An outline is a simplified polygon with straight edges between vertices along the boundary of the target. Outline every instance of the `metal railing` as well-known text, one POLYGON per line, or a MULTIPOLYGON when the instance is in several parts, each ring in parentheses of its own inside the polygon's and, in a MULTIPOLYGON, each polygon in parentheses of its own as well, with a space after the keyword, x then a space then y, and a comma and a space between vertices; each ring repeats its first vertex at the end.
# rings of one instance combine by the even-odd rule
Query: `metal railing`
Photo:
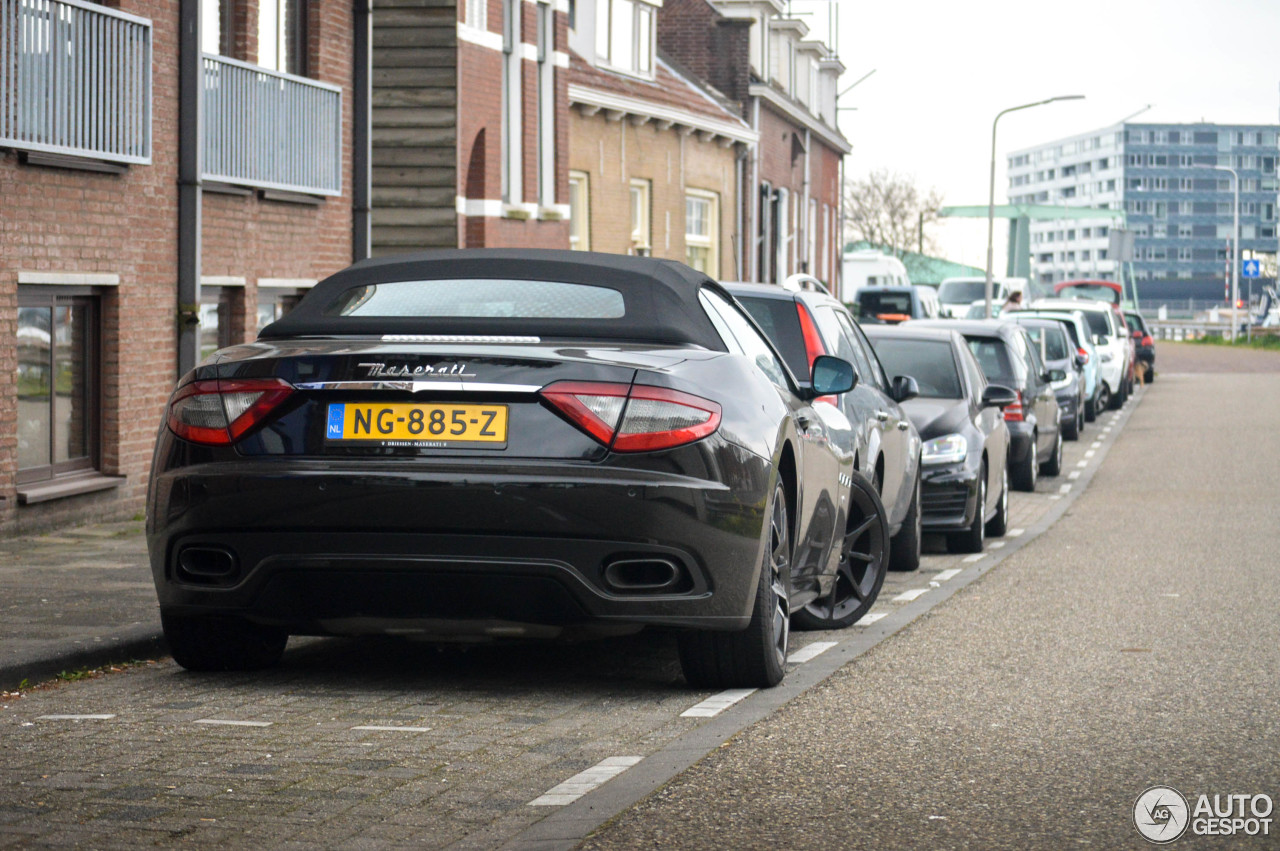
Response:
POLYGON ((149 163, 151 154, 152 22, 81 0, 0 0, 0 146, 40 152, 87 157, 123 163, 149 163))
POLYGON ((341 91, 338 87, 268 69, 224 57, 204 54, 204 98, 203 179, 321 195, 341 194, 341 91))

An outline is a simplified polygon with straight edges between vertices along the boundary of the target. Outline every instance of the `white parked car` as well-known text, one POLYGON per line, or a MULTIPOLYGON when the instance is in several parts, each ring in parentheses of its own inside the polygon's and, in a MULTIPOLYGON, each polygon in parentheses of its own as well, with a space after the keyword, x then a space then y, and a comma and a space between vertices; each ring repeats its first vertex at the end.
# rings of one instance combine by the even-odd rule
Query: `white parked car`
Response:
POLYGON ((1027 307, 1032 310, 1044 312, 1056 312, 1069 315, 1073 311, 1080 311, 1087 322, 1098 357, 1099 376, 1103 385, 1097 390, 1097 410, 1122 404, 1127 398, 1128 385, 1127 378, 1130 374, 1131 342, 1117 322, 1114 308, 1110 303, 1092 300, 1046 298, 1032 301, 1027 307))

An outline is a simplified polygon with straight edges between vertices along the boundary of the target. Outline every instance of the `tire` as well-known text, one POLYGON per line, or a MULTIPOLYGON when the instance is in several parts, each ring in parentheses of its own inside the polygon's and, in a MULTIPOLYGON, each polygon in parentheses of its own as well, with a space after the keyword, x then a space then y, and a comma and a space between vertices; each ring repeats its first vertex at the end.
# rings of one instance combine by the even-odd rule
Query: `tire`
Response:
POLYGON ((882 587, 891 552, 896 552, 896 542, 891 546, 888 532, 887 513, 878 495, 864 476, 855 472, 850 497, 851 508, 846 533, 841 544, 841 559, 837 569, 836 582, 830 595, 812 602, 792 615, 792 625, 796 628, 808 630, 842 629, 855 623, 872 607, 882 587))
POLYGON ((1061 473, 1063 456, 1063 435, 1060 429, 1055 439, 1055 443, 1053 453, 1049 459, 1041 465, 1041 473, 1046 476, 1051 477, 1056 477, 1061 473))
POLYGON ((1028 450, 1027 457, 1013 467, 1011 471, 1012 484, 1015 489, 1022 491, 1034 492, 1038 478, 1039 464, 1037 460, 1036 438, 1033 434, 1032 445, 1028 450))
POLYGON ((183 667, 192 671, 247 671, 267 668, 279 663, 288 640, 288 633, 284 630, 262 626, 234 617, 191 617, 162 613, 161 617, 164 636, 174 660, 183 667))
POLYGON ((695 688, 748 688, 771 687, 783 680, 789 639, 789 576, 792 554, 787 505, 782 483, 777 482, 771 502, 766 545, 750 621, 746 629, 736 632, 704 631, 683 633, 678 637, 679 657, 686 681, 695 688))
POLYGON ((1110 389, 1104 382, 1099 386, 1098 395, 1095 407, 1095 417, 1111 407, 1112 397, 1110 389))
POLYGON ((1001 537, 1006 534, 1008 523, 1009 477, 1006 463, 1002 476, 1002 490, 995 516, 986 523, 985 532, 987 537, 1001 537))
POLYGON ((1097 416, 1097 412, 1101 409, 1099 402, 1101 397, 1102 387, 1096 389, 1094 397, 1088 400, 1084 407, 1084 417, 1087 422, 1094 422, 1097 416))
POLYGON ((987 467, 985 463, 980 467, 979 476, 979 489, 974 519, 965 531, 948 533, 946 537, 947 550, 951 553, 979 553, 983 551, 985 540, 985 507, 987 467))
POLYGON ((1122 377, 1119 391, 1112 396, 1109 407, 1116 410, 1121 409, 1127 399, 1127 395, 1125 391, 1126 383, 1122 377))
POLYGON ((1082 427, 1079 414, 1076 414, 1069 423, 1061 427, 1062 434, 1065 439, 1075 441, 1079 440, 1080 432, 1082 427))
POLYGON ((916 571, 920 565, 922 532, 920 503, 921 495, 921 478, 918 472, 911 501, 900 532, 891 539, 888 564, 890 570, 901 572, 916 571))
POLYGON ((1150 384, 1154 382, 1156 375, 1156 373, 1153 366, 1148 366, 1147 372, 1145 378, 1145 383, 1150 384))

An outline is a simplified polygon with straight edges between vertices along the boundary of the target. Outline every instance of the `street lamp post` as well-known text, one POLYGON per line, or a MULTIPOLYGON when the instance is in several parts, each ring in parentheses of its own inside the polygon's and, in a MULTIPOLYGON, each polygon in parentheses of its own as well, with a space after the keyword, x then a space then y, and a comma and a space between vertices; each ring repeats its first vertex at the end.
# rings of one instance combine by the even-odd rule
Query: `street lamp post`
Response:
POLYGON ((1083 99, 1085 95, 1070 95, 1068 96, 1058 96, 1036 102, 1005 109, 998 113, 993 121, 990 172, 988 216, 988 238, 985 283, 985 315, 989 320, 992 316, 994 203, 996 164, 996 132, 999 119, 1005 114, 1058 101, 1083 99))
POLYGON ((1234 185, 1233 206, 1233 231, 1232 250, 1230 260, 1232 269, 1231 280, 1231 326, 1229 338, 1233 344, 1236 339, 1238 324, 1237 313, 1238 291, 1238 279, 1241 260, 1239 213, 1239 177, 1235 169, 1227 166, 1213 165, 1197 165, 1201 168, 1224 171, 1231 173, 1234 185))

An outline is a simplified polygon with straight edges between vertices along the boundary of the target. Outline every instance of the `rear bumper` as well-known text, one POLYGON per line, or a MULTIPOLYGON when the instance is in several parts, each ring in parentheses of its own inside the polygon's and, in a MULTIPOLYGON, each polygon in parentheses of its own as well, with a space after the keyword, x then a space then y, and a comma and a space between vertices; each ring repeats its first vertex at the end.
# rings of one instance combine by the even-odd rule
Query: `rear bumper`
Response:
POLYGON ((544 634, 534 627, 561 627, 603 622, 733 630, 748 624, 761 557, 770 463, 727 443, 713 448, 722 471, 731 464, 733 485, 675 474, 591 464, 546 465, 496 471, 475 465, 359 464, 329 461, 223 462, 195 465, 155 476, 147 543, 161 611, 191 615, 235 614, 301 634, 414 633, 544 634))
POLYGON ((1028 454, 1036 451, 1035 437, 1031 424, 1024 422, 1007 422, 1010 438, 1008 454, 1008 460, 1010 464, 1017 464, 1022 463, 1027 459, 1028 454))

